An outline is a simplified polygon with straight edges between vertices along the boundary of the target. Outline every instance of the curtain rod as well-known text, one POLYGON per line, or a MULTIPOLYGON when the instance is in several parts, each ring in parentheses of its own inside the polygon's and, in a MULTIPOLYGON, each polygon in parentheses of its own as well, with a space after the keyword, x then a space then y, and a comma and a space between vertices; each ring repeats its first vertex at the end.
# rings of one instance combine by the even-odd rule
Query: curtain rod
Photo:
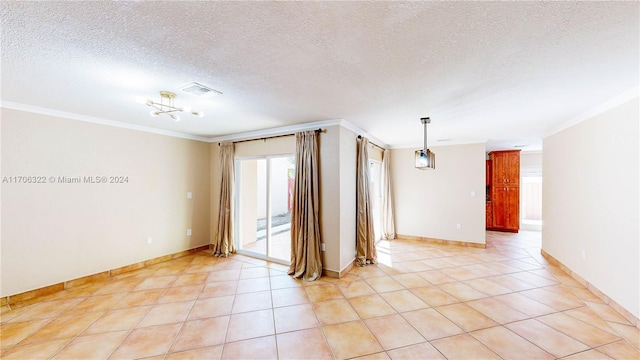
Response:
MULTIPOLYGON (((243 140, 233 141, 234 144, 239 143, 252 141, 263 140, 263 141, 269 139, 284 137, 293 136, 297 134, 295 133, 292 133, 288 134, 276 135, 272 136, 264 137, 253 139, 247 139, 243 140)), ((322 133, 326 131, 325 129, 320 128, 313 131, 317 132, 322 133)), ((221 144, 219 141, 218 143, 219 147, 221 144)))
MULTIPOLYGON (((369 144, 370 144, 380 149, 384 152, 385 149, 386 151, 386 149, 370 141, 369 140, 369 144)), ((362 135, 358 135, 357 139, 362 139, 362 135)))

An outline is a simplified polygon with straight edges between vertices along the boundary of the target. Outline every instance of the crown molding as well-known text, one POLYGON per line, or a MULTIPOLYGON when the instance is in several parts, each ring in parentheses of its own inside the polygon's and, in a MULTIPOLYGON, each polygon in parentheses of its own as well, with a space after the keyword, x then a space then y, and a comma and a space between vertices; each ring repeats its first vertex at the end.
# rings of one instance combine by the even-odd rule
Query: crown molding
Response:
POLYGON ((594 117, 625 103, 635 98, 639 97, 639 87, 636 86, 628 90, 613 98, 598 105, 593 108, 582 113, 550 129, 544 136, 544 138, 548 137, 568 128, 576 125, 584 121, 594 117))
POLYGON ((331 120, 327 120, 293 125, 259 130, 212 137, 208 138, 207 141, 211 143, 217 142, 249 140, 254 139, 259 139, 263 137, 276 136, 305 131, 312 130, 324 127, 340 125, 342 119, 333 119, 331 120))
POLYGON ((342 119, 339 125, 357 134, 368 138, 370 142, 380 147, 386 149, 390 149, 389 145, 377 138, 373 136, 366 131, 351 123, 343 119, 342 119))
POLYGON ((178 132, 159 129, 95 117, 57 110, 4 100, 0 100, 0 108, 15 110, 62 118, 139 131, 186 139, 211 143, 227 141, 234 141, 254 139, 258 139, 262 137, 274 136, 304 131, 333 126, 341 126, 355 133, 366 137, 375 144, 383 148, 388 149, 388 145, 357 126, 343 119, 332 119, 267 129, 232 134, 221 136, 207 137, 199 136, 178 132))
POLYGON ((389 148, 386 144, 378 139, 369 135, 368 133, 355 125, 343 119, 331 119, 329 120, 319 121, 287 126, 266 129, 213 137, 210 138, 206 141, 213 143, 217 142, 249 140, 254 139, 259 139, 263 137, 275 136, 317 129, 320 128, 334 126, 341 126, 357 134, 368 137, 372 142, 384 148, 389 148))
POLYGON ((159 129, 121 122, 95 117, 41 107, 8 101, 4 100, 0 100, 0 107, 3 108, 45 115, 74 120, 115 127, 151 133, 168 136, 205 142, 209 142, 207 138, 183 133, 159 129))

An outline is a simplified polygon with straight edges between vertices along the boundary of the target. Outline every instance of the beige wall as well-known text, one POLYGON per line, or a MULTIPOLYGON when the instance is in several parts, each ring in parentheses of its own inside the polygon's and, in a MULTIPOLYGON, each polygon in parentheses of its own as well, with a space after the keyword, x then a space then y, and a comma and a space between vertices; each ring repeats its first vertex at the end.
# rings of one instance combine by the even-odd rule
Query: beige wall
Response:
POLYGON ((419 170, 415 168, 414 155, 415 149, 395 149, 391 151, 390 164, 394 198, 396 231, 398 234, 474 243, 485 244, 485 144, 472 144, 468 145, 446 146, 430 148, 436 155, 436 170, 419 170), (456 229, 458 224, 462 225, 460 229, 456 229), (475 196, 470 195, 475 191, 475 196))
MULTIPOLYGON (((338 200, 340 207, 339 215, 340 217, 340 264, 338 269, 329 269, 342 271, 355 259, 356 251, 356 188, 356 179, 357 173, 356 169, 357 143, 356 145, 357 134, 343 127, 340 127, 340 157, 339 168, 340 192, 338 200)), ((323 170, 333 170, 325 166, 323 170)))
POLYGON ((281 137, 262 140, 239 142, 235 144, 235 157, 252 157, 256 156, 279 155, 291 154, 295 153, 296 141, 295 136, 284 136, 286 137, 281 137))
POLYGON ((339 164, 340 152, 340 128, 336 126, 326 128, 325 132, 320 135, 320 161, 319 159, 320 171, 319 177, 320 185, 320 213, 321 237, 326 249, 323 253, 323 268, 339 271, 340 261, 340 204, 339 200, 340 192, 340 179, 339 168, 332 166, 339 164))
POLYGON ((329 126, 320 138, 320 169, 321 235, 327 250, 323 253, 324 268, 334 272, 338 272, 348 267, 355 258, 356 212, 356 142, 357 134, 341 126, 329 126))
POLYGON ((639 102, 637 98, 624 104, 544 139, 543 146, 543 249, 639 318, 640 313, 640 289, 639 178, 639 102))
POLYGON ((376 146, 371 143, 369 145, 369 158, 370 160, 374 160, 380 162, 382 162, 383 156, 383 150, 377 146, 376 146))
POLYGON ((207 244, 209 239, 209 176, 209 144, 201 142, 6 109, 2 109, 2 176, 37 176, 54 177, 65 176, 128 176, 128 183, 120 184, 59 183, 51 184, 2 184, 2 296, 15 294, 207 244), (185 235, 188 228, 192 228, 192 236, 185 235), (192 192, 193 198, 187 200, 187 192, 192 192), (152 237, 152 244, 147 244, 147 237, 152 237))

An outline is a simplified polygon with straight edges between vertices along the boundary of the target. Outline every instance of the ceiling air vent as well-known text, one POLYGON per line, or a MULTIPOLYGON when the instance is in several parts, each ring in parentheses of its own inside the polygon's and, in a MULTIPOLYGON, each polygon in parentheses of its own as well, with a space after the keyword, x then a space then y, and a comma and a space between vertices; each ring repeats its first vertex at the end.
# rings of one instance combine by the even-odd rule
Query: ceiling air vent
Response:
POLYGON ((216 90, 196 82, 191 83, 181 87, 181 90, 192 94, 197 96, 212 95, 222 95, 222 92, 216 90))

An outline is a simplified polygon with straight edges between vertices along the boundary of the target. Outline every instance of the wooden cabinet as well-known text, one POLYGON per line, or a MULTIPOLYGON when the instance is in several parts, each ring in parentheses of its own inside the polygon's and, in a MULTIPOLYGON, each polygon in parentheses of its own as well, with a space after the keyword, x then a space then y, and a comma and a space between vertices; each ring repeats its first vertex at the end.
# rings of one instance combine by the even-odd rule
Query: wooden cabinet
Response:
POLYGON ((491 186, 492 182, 492 161, 490 160, 486 160, 486 186, 491 186))
POLYGON ((492 206, 492 225, 488 226, 493 230, 501 230, 518 232, 519 228, 519 189, 516 187, 494 186, 492 193, 493 197, 491 202, 492 206))
POLYGON ((492 185, 515 186, 519 186, 520 164, 520 150, 515 151, 500 151, 492 152, 489 154, 492 165, 492 172, 493 176, 492 181, 492 185))
POLYGON ((506 187, 507 194, 505 195, 506 200, 503 209, 505 209, 505 229, 517 232, 519 231, 519 199, 520 201, 519 187, 506 187))
POLYGON ((486 203, 486 228, 491 228, 493 224, 493 217, 492 202, 488 201, 486 203))
POLYGON ((502 231, 518 232, 519 228, 519 189, 520 167, 520 150, 513 151, 497 151, 489 153, 491 165, 492 179, 491 183, 488 187, 487 192, 489 194, 491 206, 491 216, 489 216, 489 207, 487 207, 487 229, 502 231))

